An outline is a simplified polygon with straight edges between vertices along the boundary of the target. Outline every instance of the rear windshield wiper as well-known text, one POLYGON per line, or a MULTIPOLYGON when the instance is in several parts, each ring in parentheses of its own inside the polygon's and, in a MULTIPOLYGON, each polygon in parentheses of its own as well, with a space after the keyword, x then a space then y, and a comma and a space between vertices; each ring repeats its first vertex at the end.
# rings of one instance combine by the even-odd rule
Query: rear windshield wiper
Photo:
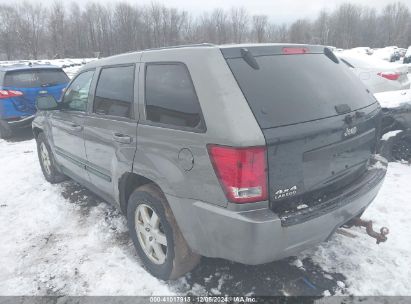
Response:
POLYGON ((58 84, 58 82, 48 82, 50 83, 45 83, 41 84, 41 87, 48 87, 53 86, 58 84))
POLYGON ((258 70, 259 68, 259 66, 255 58, 250 51, 246 48, 241 48, 240 53, 241 51, 241 55, 245 62, 253 68, 253 69, 258 70))

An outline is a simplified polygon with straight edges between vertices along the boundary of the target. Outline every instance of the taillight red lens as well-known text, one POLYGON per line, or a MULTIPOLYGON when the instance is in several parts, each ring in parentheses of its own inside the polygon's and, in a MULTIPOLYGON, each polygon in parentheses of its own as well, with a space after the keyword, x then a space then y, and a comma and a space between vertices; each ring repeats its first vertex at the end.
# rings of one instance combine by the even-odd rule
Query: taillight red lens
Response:
POLYGON ((228 200, 234 203, 247 203, 267 200, 268 196, 267 185, 267 172, 266 147, 255 147, 239 148, 216 145, 208 145, 208 150, 214 169, 221 184, 228 200))
POLYGON ((291 55, 294 54, 304 54, 308 52, 308 48, 291 48, 287 47, 289 48, 283 48, 283 54, 291 55))
POLYGON ((0 90, 0 99, 2 99, 14 97, 19 97, 23 95, 23 93, 19 91, 11 90, 0 90))
POLYGON ((398 73, 393 73, 395 72, 389 73, 391 72, 386 73, 382 72, 380 73, 378 73, 378 75, 389 80, 398 80, 400 76, 400 74, 398 73))

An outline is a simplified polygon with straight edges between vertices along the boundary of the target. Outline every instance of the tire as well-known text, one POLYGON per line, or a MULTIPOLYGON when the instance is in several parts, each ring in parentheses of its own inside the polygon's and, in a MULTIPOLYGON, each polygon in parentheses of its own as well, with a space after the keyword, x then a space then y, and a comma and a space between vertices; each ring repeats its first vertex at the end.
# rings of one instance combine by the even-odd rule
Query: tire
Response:
POLYGON ((154 276, 163 280, 171 280, 179 277, 192 270, 200 262, 200 256, 192 252, 185 240, 180 230, 164 195, 160 189, 155 185, 150 183, 142 186, 134 190, 129 199, 127 209, 127 220, 130 235, 137 252, 143 263, 145 268, 154 276), (154 224, 156 214, 160 223, 154 224))
POLYGON ((0 120, 0 139, 8 139, 12 137, 12 131, 6 122, 2 120, 0 120))
POLYGON ((51 150, 44 133, 40 133, 36 139, 38 156, 41 168, 44 176, 47 181, 53 184, 62 182, 68 178, 59 171, 54 157, 51 150), (46 161, 46 155, 49 158, 46 161))

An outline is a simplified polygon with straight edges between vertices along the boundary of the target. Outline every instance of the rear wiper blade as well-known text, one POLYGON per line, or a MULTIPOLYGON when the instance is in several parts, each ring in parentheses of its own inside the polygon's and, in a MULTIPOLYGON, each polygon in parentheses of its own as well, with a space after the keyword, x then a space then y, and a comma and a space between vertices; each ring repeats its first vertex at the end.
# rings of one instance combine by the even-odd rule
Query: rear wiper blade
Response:
POLYGON ((245 62, 253 68, 253 69, 258 70, 259 68, 259 66, 255 58, 250 51, 246 48, 241 48, 240 53, 241 51, 241 55, 245 62))
POLYGON ((58 84, 58 82, 48 82, 50 83, 45 83, 41 84, 41 87, 48 87, 53 86, 58 84))

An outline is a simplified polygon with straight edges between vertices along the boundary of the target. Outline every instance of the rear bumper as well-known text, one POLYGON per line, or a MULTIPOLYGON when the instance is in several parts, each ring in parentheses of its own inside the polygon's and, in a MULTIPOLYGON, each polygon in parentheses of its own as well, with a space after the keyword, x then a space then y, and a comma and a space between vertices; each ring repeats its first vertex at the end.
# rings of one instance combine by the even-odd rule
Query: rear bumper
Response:
POLYGON ((166 195, 182 233, 192 250, 207 257, 216 257, 253 265, 266 263, 296 254, 328 239, 335 230, 354 217, 363 212, 376 196, 382 184, 386 171, 386 163, 374 167, 367 171, 361 183, 357 183, 347 190, 345 195, 340 197, 336 208, 332 210, 326 210, 316 217, 294 225, 286 226, 282 225, 281 219, 267 207, 257 210, 237 212, 199 201, 178 198, 166 195))
POLYGON ((7 124, 11 129, 20 128, 30 127, 33 120, 34 120, 35 116, 36 115, 30 115, 32 116, 21 117, 20 119, 11 121, 7 121, 7 124))

